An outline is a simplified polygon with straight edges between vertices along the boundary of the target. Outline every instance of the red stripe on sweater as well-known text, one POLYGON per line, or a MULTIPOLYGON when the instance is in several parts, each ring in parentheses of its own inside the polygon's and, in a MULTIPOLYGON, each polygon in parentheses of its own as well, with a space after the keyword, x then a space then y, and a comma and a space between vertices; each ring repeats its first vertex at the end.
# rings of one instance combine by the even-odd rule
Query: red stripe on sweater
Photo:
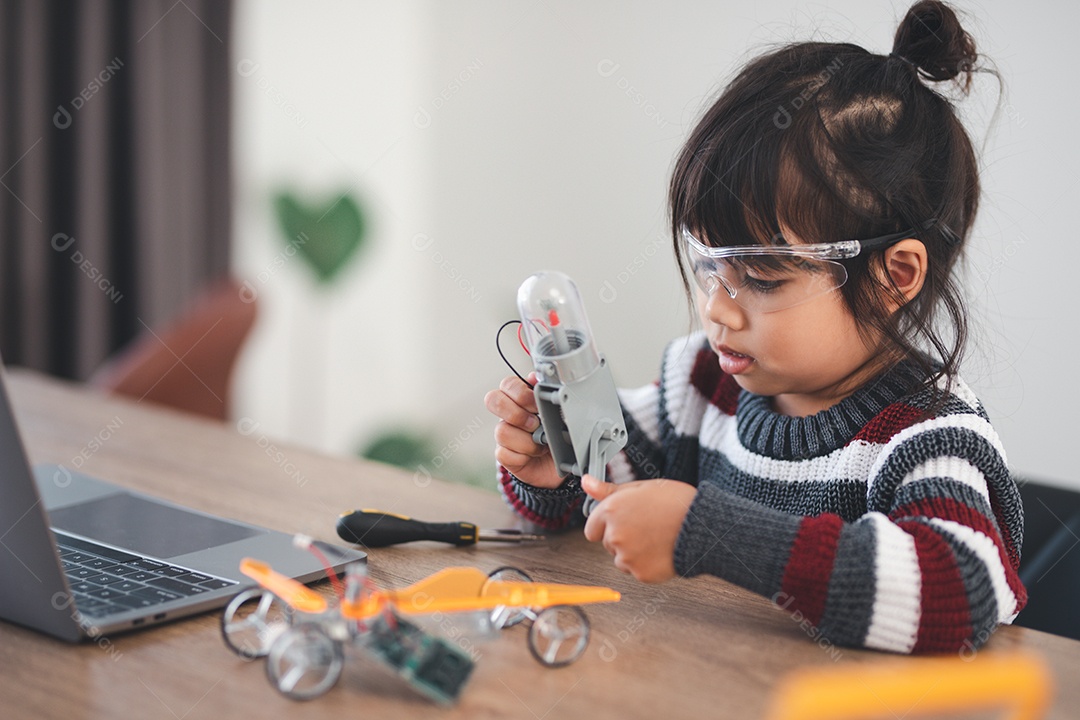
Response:
POLYGON ((741 392, 741 388, 736 381, 733 376, 725 374, 721 379, 711 399, 712 404, 716 405, 722 412, 728 415, 735 415, 737 411, 739 396, 741 392))
POLYGON ((917 516, 955 521, 987 536, 995 543, 1008 585, 1016 598, 1018 604, 1016 610, 1021 610, 1026 603, 1027 594, 1021 580, 1009 560, 1006 547, 993 524, 984 514, 953 498, 924 498, 906 504, 897 508, 890 513, 890 518, 895 519, 917 516))
POLYGON ((896 524, 914 538, 921 576, 921 613, 916 643, 912 652, 950 652, 961 648, 964 641, 970 639, 972 631, 970 612, 966 590, 952 549, 946 541, 930 527, 918 522, 903 521, 896 524))
POLYGON ((824 614, 830 580, 836 555, 838 541, 844 522, 838 515, 824 514, 819 516, 803 518, 791 549, 781 584, 782 591, 792 600, 783 607, 798 609, 812 624, 817 625, 824 614))
POLYGON ((565 513, 557 518, 545 518, 527 507, 514 491, 512 483, 513 477, 505 468, 499 467, 499 481, 505 496, 518 514, 525 519, 547 529, 559 529, 566 526, 573 511, 578 503, 572 503, 565 513))
POLYGON ((920 409, 902 402, 895 402, 885 408, 873 418, 853 437, 849 443, 859 440, 871 443, 882 444, 887 442, 898 433, 907 428, 926 418, 924 411, 920 409))
POLYGON ((730 415, 735 415, 738 405, 738 399, 741 389, 733 377, 722 372, 716 355, 709 347, 699 350, 692 368, 690 380, 692 386, 725 414, 730 415))

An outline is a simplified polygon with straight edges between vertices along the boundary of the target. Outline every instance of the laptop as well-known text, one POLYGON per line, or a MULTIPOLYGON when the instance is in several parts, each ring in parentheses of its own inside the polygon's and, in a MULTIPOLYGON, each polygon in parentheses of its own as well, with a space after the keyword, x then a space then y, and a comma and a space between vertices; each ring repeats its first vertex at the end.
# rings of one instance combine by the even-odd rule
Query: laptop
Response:
MULTIPOLYGON (((0 618, 72 642, 149 626, 223 607, 239 590, 254 584, 239 572, 240 559, 248 556, 267 562, 276 570, 305 583, 325 578, 325 569, 310 551, 294 548, 291 535, 202 512, 127 489, 59 465, 43 465, 30 469, 0 369, 0 618)), ((318 542, 318 546, 336 571, 351 562, 367 560, 364 552, 318 542)))

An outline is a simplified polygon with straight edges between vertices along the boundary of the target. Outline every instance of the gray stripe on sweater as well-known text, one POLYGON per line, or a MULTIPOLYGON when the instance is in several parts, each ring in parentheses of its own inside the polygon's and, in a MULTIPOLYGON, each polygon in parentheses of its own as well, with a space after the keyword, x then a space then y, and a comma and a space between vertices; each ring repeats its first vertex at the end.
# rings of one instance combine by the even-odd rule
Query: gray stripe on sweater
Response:
POLYGON ((875 565, 877 538, 872 521, 861 521, 844 525, 839 536, 833 568, 830 578, 825 608, 819 627, 823 635, 838 645, 858 646, 863 644, 871 623, 876 590, 875 565))
POLYGON ((689 577, 707 572, 769 597, 779 590, 788 558, 800 524, 800 518, 769 508, 723 491, 715 483, 703 482, 680 531, 675 550, 675 569, 681 575, 689 577))
POLYGON ((627 440, 623 453, 630 465, 635 478, 640 479, 661 478, 664 466, 664 456, 660 447, 654 444, 630 413, 623 409, 624 422, 627 432, 627 440))
MULTIPOLYGON (((954 500, 970 508, 987 519, 1000 536, 1000 531, 991 509, 985 498, 968 485, 948 477, 928 477, 901 487, 889 507, 873 509, 889 515, 891 508, 898 508, 913 503, 935 498, 954 500)), ((895 522, 898 518, 891 518, 895 522)))
POLYGON ((867 483, 862 480, 842 480, 830 478, 820 480, 802 480, 795 482, 771 479, 746 472, 736 467, 723 453, 707 448, 702 448, 700 454, 701 478, 718 483, 721 488, 748 499, 788 513, 809 516, 816 516, 826 512, 837 514, 846 521, 854 521, 866 513, 867 483))

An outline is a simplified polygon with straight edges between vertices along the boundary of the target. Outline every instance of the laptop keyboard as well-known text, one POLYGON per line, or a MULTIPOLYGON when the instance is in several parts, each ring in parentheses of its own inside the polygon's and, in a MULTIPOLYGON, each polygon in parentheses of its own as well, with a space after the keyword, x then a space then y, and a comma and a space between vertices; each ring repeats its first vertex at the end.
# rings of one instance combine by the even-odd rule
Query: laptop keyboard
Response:
POLYGON ((79 612, 88 618, 98 618, 134 609, 146 608, 177 599, 239 584, 233 581, 195 572, 189 569, 103 546, 55 532, 60 558, 79 612))

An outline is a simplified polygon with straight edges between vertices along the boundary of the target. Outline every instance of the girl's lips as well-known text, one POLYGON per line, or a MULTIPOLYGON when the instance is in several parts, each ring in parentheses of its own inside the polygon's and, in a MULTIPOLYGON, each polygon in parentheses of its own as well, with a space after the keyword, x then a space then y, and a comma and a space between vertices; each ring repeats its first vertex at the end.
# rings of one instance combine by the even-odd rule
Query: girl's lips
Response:
POLYGON ((725 346, 721 345, 716 347, 716 351, 718 356, 720 366, 723 372, 730 375, 737 375, 746 371, 754 362, 754 357, 739 353, 725 346))

